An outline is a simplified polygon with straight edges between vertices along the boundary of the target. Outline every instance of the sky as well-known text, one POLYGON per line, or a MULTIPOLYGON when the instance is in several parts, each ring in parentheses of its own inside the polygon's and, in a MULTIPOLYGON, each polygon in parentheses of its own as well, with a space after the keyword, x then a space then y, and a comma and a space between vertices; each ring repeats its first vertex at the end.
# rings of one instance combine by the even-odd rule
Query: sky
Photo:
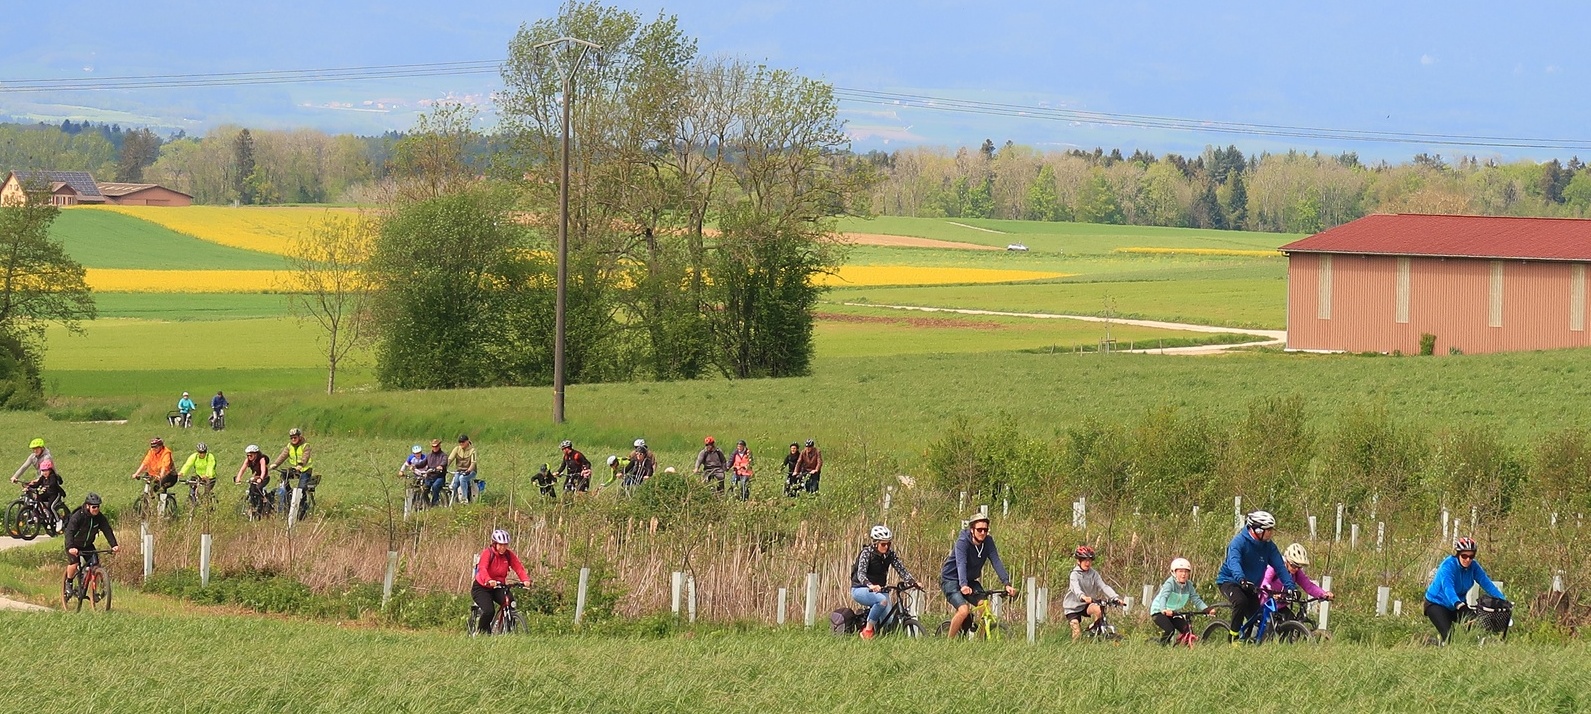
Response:
MULTIPOLYGON (((916 107, 846 101, 840 105, 858 149, 975 145, 987 139, 1054 148, 1101 146, 1195 153, 1207 144, 1236 144, 1246 150, 1356 150, 1365 158, 1403 159, 1420 152, 1541 159, 1578 153, 1591 158, 1591 96, 1581 90, 1591 78, 1591 56, 1575 36, 1591 19, 1591 3, 1399 2, 1355 0, 1309 3, 1250 2, 1155 2, 819 0, 615 2, 648 16, 673 13, 706 55, 729 55, 798 70, 842 88, 1111 113, 1319 128, 1572 141, 1575 147, 1553 149, 1464 147, 1228 134, 945 112, 916 107)), ((486 102, 499 83, 492 75, 322 84, 39 94, 7 92, 7 80, 289 69, 498 59, 519 26, 556 13, 556 2, 457 4, 392 0, 386 2, 262 1, 222 10, 213 3, 147 0, 132 14, 126 5, 88 0, 67 13, 40 3, 9 10, 0 27, 0 115, 55 121, 85 118, 198 132, 223 123, 370 133, 408 127, 427 100, 451 96, 486 102), (84 13, 115 14, 112 22, 83 22, 84 13)))

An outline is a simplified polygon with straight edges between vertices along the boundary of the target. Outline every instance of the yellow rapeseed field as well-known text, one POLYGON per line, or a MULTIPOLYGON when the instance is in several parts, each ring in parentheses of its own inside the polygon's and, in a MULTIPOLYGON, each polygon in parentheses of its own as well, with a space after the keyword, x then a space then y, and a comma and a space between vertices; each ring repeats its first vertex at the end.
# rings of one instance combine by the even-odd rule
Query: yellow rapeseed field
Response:
POLYGON ((929 285, 940 284, 1012 282, 1067 277, 1071 274, 1039 271, 971 268, 896 266, 844 266, 839 269, 838 274, 821 276, 817 283, 831 287, 859 287, 889 285, 929 285))
POLYGON ((1117 248, 1114 252, 1134 254, 1169 255, 1226 256, 1245 257, 1280 257, 1281 253, 1276 250, 1218 249, 1194 248, 1136 247, 1117 248))
POLYGON ((285 271, 257 270, 160 270, 87 268, 86 281, 93 290, 101 292, 190 293, 254 293, 281 290, 285 284, 285 271))
POLYGON ((304 207, 256 207, 192 206, 186 207, 104 206, 94 209, 113 211, 152 222, 177 232, 207 241, 242 249, 284 255, 292 239, 308 231, 330 211, 351 212, 351 209, 339 209, 304 207))

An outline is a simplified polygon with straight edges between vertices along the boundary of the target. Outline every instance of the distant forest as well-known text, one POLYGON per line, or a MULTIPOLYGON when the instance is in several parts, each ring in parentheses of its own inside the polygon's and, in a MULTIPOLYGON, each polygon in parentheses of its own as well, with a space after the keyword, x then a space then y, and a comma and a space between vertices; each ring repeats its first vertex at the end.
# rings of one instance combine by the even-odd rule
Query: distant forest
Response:
MULTIPOLYGON (((1208 147, 1198 156, 1100 149, 1047 152, 1010 142, 952 149, 918 147, 862 155, 880 173, 870 206, 876 214, 931 217, 1023 219, 1311 233, 1378 212, 1584 217, 1591 215, 1591 174, 1577 156, 1564 160, 1503 162, 1469 156, 1416 155, 1407 163, 1363 163, 1354 152, 1332 155, 1300 152, 1245 154, 1235 146, 1208 147)), ((91 171, 101 180, 159 183, 194 195, 198 202, 247 204, 361 202, 398 168, 395 150, 405 135, 394 131, 378 136, 330 135, 311 129, 275 130, 217 127, 202 137, 160 136, 147 130, 66 121, 60 124, 0 124, 0 170, 42 169, 91 171)), ((488 134, 467 148, 469 163, 484 173, 497 148, 488 134)))

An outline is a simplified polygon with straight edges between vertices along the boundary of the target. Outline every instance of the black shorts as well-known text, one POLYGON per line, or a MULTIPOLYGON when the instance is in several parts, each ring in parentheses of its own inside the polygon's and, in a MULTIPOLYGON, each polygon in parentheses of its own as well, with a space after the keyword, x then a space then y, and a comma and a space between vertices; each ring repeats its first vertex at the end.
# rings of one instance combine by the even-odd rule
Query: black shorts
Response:
POLYGON ((99 564, 98 552, 88 553, 84 553, 80 555, 73 555, 69 552, 63 551, 66 565, 78 565, 80 556, 83 560, 83 564, 91 567, 99 564))
POLYGON ((1087 617, 1087 604, 1082 609, 1066 612, 1064 616, 1066 620, 1073 622, 1080 622, 1085 617, 1087 617))

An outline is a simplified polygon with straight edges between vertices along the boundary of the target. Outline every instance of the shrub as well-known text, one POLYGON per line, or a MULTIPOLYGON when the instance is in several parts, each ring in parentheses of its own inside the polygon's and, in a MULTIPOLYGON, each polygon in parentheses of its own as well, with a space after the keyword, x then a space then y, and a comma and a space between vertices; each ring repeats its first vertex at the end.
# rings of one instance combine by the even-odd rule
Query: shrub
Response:
POLYGON ((1435 352, 1436 335, 1429 333, 1422 333, 1420 340, 1419 356, 1433 356, 1435 352))

